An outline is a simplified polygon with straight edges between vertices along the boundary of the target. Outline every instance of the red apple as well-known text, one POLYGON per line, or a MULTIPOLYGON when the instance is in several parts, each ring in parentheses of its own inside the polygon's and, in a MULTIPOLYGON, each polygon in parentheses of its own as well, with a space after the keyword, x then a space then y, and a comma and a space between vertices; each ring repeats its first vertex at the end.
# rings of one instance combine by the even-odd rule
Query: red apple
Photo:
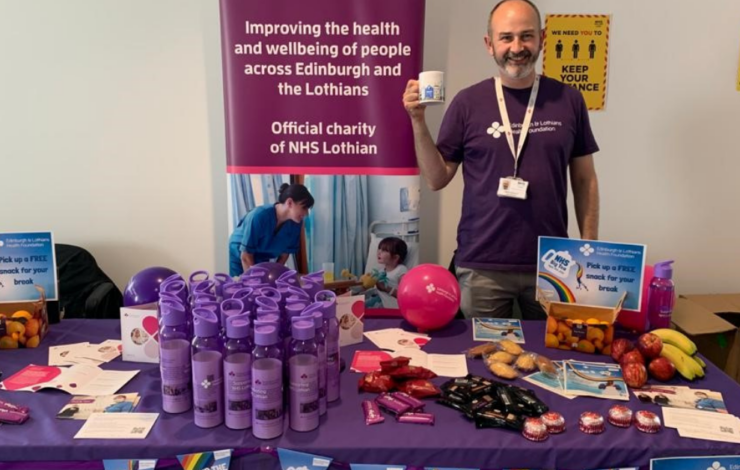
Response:
POLYGON ((648 368, 650 375, 657 380, 665 382, 668 381, 674 377, 676 370, 675 366, 667 357, 659 357, 650 361, 648 368))
POLYGON ((623 355, 620 362, 622 366, 629 363, 636 363, 640 364, 644 366, 646 362, 645 359, 640 352, 636 349, 628 352, 623 355))
POLYGON ((657 358, 660 354, 663 346, 661 338, 654 334, 650 333, 645 333, 640 336, 637 341, 637 348, 645 358, 657 358))
POLYGON ((632 388, 640 388, 646 384, 648 376, 646 368, 643 364, 632 362, 622 364, 622 372, 625 383, 632 388))
POLYGON ((632 342, 627 339, 621 338, 613 341, 611 349, 611 356, 615 361, 620 362, 621 358, 625 353, 633 350, 634 346, 632 342))

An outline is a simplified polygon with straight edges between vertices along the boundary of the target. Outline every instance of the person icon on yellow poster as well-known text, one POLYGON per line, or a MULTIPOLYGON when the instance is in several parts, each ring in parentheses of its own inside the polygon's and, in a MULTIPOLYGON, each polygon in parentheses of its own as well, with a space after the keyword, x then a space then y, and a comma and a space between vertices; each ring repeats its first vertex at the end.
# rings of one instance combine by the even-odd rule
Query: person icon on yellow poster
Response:
POLYGON ((576 39, 572 47, 573 58, 576 59, 578 58, 578 54, 580 49, 580 46, 577 39, 576 39))
POLYGON ((588 47, 590 59, 594 59, 596 50, 596 45, 593 39, 591 42, 588 47))
POLYGON ((559 60, 562 56, 563 47, 562 40, 558 40, 558 41, 555 47, 556 55, 556 56, 559 60))

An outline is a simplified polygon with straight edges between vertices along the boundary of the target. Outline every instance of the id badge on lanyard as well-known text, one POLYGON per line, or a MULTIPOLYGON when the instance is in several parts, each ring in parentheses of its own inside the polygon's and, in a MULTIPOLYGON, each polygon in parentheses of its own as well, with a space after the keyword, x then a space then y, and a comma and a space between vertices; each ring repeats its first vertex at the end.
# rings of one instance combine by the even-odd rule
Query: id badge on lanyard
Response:
POLYGON ((504 97, 503 88, 501 81, 499 77, 495 77, 495 85, 498 105, 505 131, 506 139, 514 159, 514 175, 510 177, 500 178, 497 194, 500 197, 505 197, 526 200, 527 194, 528 182, 518 177, 518 169, 519 159, 530 127, 540 82, 540 76, 536 75, 525 114, 517 147, 515 148, 511 125, 504 97))

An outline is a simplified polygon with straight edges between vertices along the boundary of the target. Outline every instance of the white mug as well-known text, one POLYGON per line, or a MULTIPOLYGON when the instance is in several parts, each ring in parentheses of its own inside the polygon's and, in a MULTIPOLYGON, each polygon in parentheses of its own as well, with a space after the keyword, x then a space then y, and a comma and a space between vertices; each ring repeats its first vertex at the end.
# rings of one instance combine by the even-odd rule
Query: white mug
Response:
POLYGON ((444 103, 445 95, 444 72, 438 71, 429 71, 420 73, 419 78, 419 87, 420 103, 427 105, 440 104, 444 103))

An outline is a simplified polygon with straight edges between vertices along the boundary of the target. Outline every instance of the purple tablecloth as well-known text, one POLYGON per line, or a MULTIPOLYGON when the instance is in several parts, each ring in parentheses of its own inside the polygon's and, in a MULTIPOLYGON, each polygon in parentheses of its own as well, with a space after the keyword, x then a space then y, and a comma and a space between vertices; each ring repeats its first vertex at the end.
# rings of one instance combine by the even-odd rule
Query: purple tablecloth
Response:
MULTIPOLYGON (((229 430, 224 426, 208 430, 197 428, 192 422, 192 412, 176 415, 162 413, 159 393, 159 370, 156 364, 125 363, 118 358, 102 367, 113 370, 141 369, 140 373, 120 392, 138 392, 143 397, 136 411, 161 413, 150 435, 144 440, 73 440, 83 421, 55 419, 55 414, 70 400, 70 395, 59 391, 27 392, 0 392, 0 399, 31 407, 32 418, 22 426, 1 426, 0 432, 0 468, 54 468, 49 461, 98 461, 82 464, 82 468, 101 468, 100 459, 143 458, 172 459, 178 454, 230 448, 241 449, 237 455, 248 453, 245 449, 263 446, 280 447, 327 456, 341 462, 450 467, 502 468, 538 468, 580 470, 648 465, 651 458, 672 456, 740 454, 740 445, 680 438, 675 429, 666 429, 655 435, 645 435, 634 428, 620 429, 610 426, 602 435, 586 435, 577 430, 578 415, 588 409, 606 414, 613 401, 593 398, 566 399, 527 384, 554 410, 563 413, 567 422, 567 431, 540 443, 529 442, 516 432, 498 429, 478 430, 458 412, 429 401, 426 409, 437 416, 436 427, 400 424, 391 419, 374 426, 364 425, 361 401, 373 396, 357 393, 358 374, 346 371, 342 375, 342 400, 331 405, 318 431, 299 433, 287 429, 279 439, 259 442, 249 432, 229 430)), ((5 378, 29 364, 48 364, 48 346, 86 341, 97 342, 121 336, 118 322, 106 320, 68 320, 53 327, 39 349, 31 350, 0 351, 0 370, 5 378)), ((432 340, 424 349, 432 353, 459 353, 474 344, 469 322, 457 321, 441 332, 432 333, 432 340)), ((739 385, 709 363, 706 378, 691 386, 722 392, 730 413, 740 415, 739 385)), ((611 360, 607 358, 543 348, 544 322, 526 322, 526 349, 544 353, 553 359, 579 358, 587 360, 611 360)), ((278 462, 265 454, 237 457, 230 468, 276 468, 278 462)), ((368 320, 366 330, 410 326, 399 320, 368 320)), ((374 350, 375 346, 367 340, 361 344, 342 349, 342 356, 349 366, 355 349, 374 350)), ((481 361, 467 361, 471 373, 489 376, 481 361)), ((629 407, 659 411, 655 405, 642 405, 632 396, 629 407)), ((440 383, 447 379, 439 378, 434 381, 440 383)))

